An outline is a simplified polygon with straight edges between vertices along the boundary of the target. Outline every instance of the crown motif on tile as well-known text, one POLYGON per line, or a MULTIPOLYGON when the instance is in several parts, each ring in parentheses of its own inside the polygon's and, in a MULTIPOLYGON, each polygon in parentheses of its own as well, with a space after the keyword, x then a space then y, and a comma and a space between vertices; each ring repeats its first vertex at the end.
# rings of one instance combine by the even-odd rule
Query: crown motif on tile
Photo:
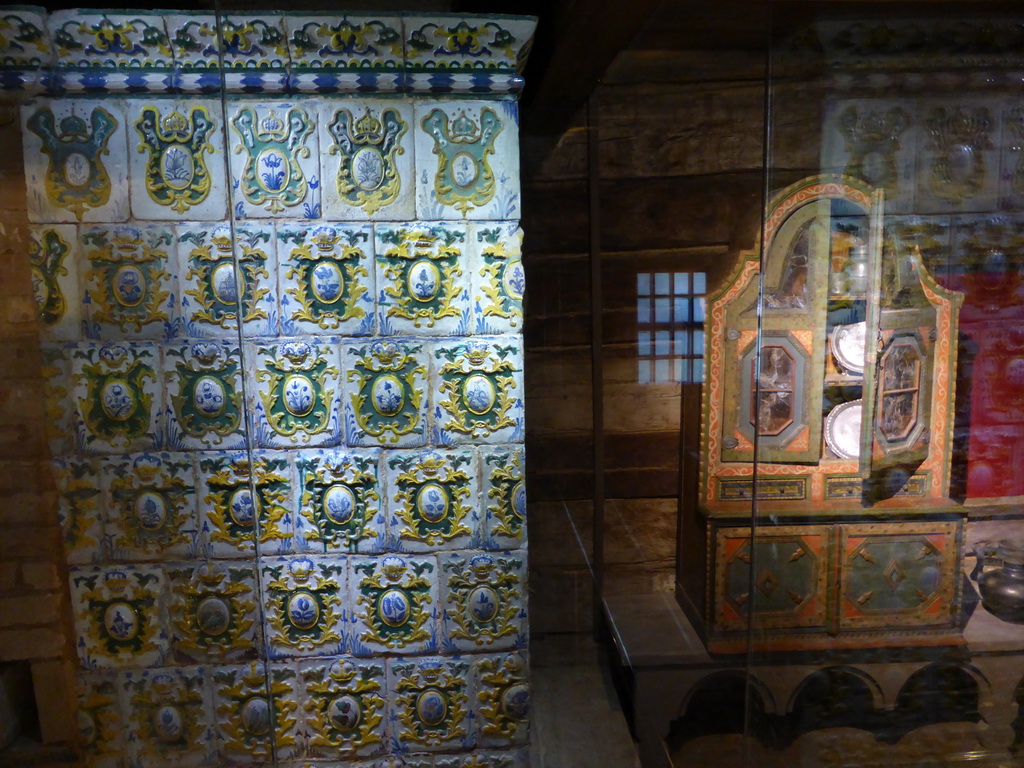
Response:
POLYGON ((151 685, 152 690, 158 698, 163 698, 169 695, 174 691, 175 685, 174 679, 171 675, 165 674, 157 674, 152 678, 151 685))
POLYGON ((451 124, 451 139, 454 141, 478 141, 480 137, 480 130, 479 125, 466 115, 465 110, 461 110, 459 114, 451 124))
POLYGON ((119 253, 124 254, 132 254, 138 251, 141 245, 143 240, 141 231, 135 228, 129 227, 119 227, 115 232, 113 239, 114 250, 119 253))
POLYGON ((419 669, 420 676, 428 683, 436 682, 442 677, 443 670, 439 662, 433 661, 425 661, 420 664, 419 669))
POLYGON ((133 471, 142 481, 149 482, 156 478, 160 471, 161 467, 161 462, 157 457, 149 455, 141 455, 133 462, 133 471))
POLYGON ((397 581, 404 575, 407 570, 407 565, 405 560, 399 557, 393 555, 384 557, 381 562, 381 571, 387 580, 392 582, 397 581))
POLYGON ((377 342, 372 345, 371 350, 372 355, 385 364, 391 364, 402 354, 400 349, 393 342, 377 342))
POLYGON ((87 139, 89 135, 86 122, 82 117, 72 115, 62 119, 60 123, 60 131, 64 139, 73 138, 87 139))
POLYGON ((483 343, 475 341, 471 341, 466 344, 465 353, 467 357, 473 365, 480 365, 485 362, 489 352, 489 346, 483 343))
POLYGON ((334 246, 338 239, 337 231, 334 227, 328 226, 316 227, 313 233, 313 242, 318 251, 325 252, 329 252, 333 250, 334 246))
POLYGON ((199 342, 192 345, 190 350, 193 358, 203 365, 211 365, 217 362, 221 357, 223 353, 220 345, 213 342, 199 342))
POLYGON ((260 122, 260 126, 265 133, 271 134, 284 138, 286 133, 285 128, 285 123, 281 118, 276 115, 276 112, 272 111, 269 115, 260 122))
POLYGON ((221 584, 227 575, 218 567, 210 563, 204 563, 195 573, 196 577, 203 585, 209 588, 214 588, 221 584))
POLYGON ((379 143, 383 137, 384 130, 382 122, 377 118, 372 115, 369 108, 367 108, 365 114, 356 121, 354 127, 355 129, 353 138, 358 143, 362 144, 379 143))
POLYGON ((218 252, 222 254, 230 254, 232 250, 232 242, 230 225, 219 225, 211 232, 211 241, 218 252))
POLYGON ((346 683, 352 681, 355 677, 358 671, 355 665, 349 660, 335 662, 330 668, 328 673, 332 680, 341 683, 346 683))
POLYGON ((114 594, 122 594, 127 591, 129 584, 129 580, 127 574, 121 570, 111 570, 105 574, 103 580, 106 587, 114 594))
POLYGON ((304 583, 308 581, 313 573, 314 569, 314 564, 309 558, 301 558, 294 561, 289 564, 289 573, 297 583, 304 583))
POLYGON ((260 664, 253 662, 248 669, 242 675, 241 679, 247 688, 261 690, 265 687, 266 681, 260 664))
POLYGON ((288 342, 281 347, 281 355, 295 365, 301 364, 310 358, 313 353, 312 349, 308 343, 304 342, 288 342))
POLYGON ((99 352, 99 356, 100 360, 108 364, 115 365, 119 364, 126 359, 128 355, 128 351, 125 347, 118 345, 110 345, 102 348, 99 352))
POLYGON ((435 454, 431 454, 422 459, 419 464, 419 468, 425 477, 430 478, 434 478, 438 476, 440 470, 444 468, 445 460, 442 456, 435 454))
POLYGON ((470 568, 476 577, 481 578, 485 578, 491 574, 495 568, 495 564, 493 558, 487 555, 480 555, 472 558, 469 563, 470 568))
POLYGON ((243 478, 247 480, 251 470, 250 459, 246 456, 242 456, 231 460, 230 470, 235 476, 243 478))
POLYGON ((161 120, 161 125, 165 134, 169 138, 174 138, 183 141, 188 138, 190 131, 189 123, 186 117, 178 111, 174 111, 161 120))

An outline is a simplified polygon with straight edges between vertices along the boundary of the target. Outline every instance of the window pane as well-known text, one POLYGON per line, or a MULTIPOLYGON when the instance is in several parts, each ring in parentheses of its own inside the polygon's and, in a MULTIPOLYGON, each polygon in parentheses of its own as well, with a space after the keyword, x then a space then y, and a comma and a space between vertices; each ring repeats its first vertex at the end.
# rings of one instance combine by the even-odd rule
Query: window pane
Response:
POLYGON ((683 375, 684 360, 678 358, 672 361, 674 370, 673 375, 673 381, 680 382, 684 380, 683 375))
POLYGON ((654 347, 656 356, 666 356, 670 354, 670 337, 671 335, 669 331, 657 331, 655 335, 655 343, 654 347))
POLYGON ((694 345, 693 354, 704 355, 704 330, 695 330, 693 337, 694 345))
POLYGON ((651 362, 644 360, 638 361, 638 383, 642 384, 651 383, 650 376, 651 362))
POLYGON ((655 273, 655 293, 658 295, 668 295, 671 293, 670 286, 670 273, 655 273))
POLYGON ((637 322, 640 324, 649 324, 651 321, 651 299, 638 299, 637 308, 637 322))
POLYGON ((677 323, 685 323, 689 322, 690 304, 690 299, 686 298, 676 298, 674 301, 674 321, 677 323))
POLYGON ((674 288, 674 293, 677 295, 689 294, 689 273, 682 272, 684 273, 675 273, 674 278, 675 285, 674 288))
POLYGON ((684 355, 687 353, 688 345, 688 331, 676 331, 674 334, 674 355, 684 355))
POLYGON ((670 360, 657 360, 655 363, 655 375, 654 380, 657 382, 669 382, 671 379, 670 360))
POLYGON ((699 272, 693 274, 693 293, 698 295, 706 293, 706 280, 705 273, 699 272))
POLYGON ((704 381, 704 363, 703 359, 694 359, 692 364, 693 366, 693 380, 696 384, 704 381))
POLYGON ((651 291, 651 273, 637 273, 637 296, 649 296, 651 291))
POLYGON ((655 322, 662 323, 666 323, 671 322, 671 299, 665 298, 655 299, 655 322))
POLYGON ((650 336, 650 332, 638 332, 638 356, 643 357, 650 356, 651 352, 650 336))
POLYGON ((705 318, 705 303, 706 301, 704 297, 694 300, 694 313, 693 322, 704 322, 705 318))

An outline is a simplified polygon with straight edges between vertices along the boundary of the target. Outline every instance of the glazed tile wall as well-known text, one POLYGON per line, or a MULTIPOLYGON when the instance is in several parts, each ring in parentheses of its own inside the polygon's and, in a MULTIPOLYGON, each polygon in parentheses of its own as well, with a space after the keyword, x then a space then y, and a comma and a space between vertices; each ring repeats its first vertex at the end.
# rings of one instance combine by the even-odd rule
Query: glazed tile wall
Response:
POLYGON ((164 76, 194 93, 39 97, 22 108, 33 273, 49 384, 46 394, 79 661, 80 722, 89 765, 113 768, 256 765, 397 768, 525 768, 528 722, 521 244, 516 103, 498 98, 452 99, 456 75, 514 72, 530 21, 505 19, 483 37, 481 19, 345 18, 275 14, 257 20, 230 18, 220 60, 213 18, 173 13, 135 17, 63 10, 45 19, 65 87, 102 74, 108 89, 126 63, 139 66, 149 89, 164 76), (323 74, 350 75, 365 59, 380 91, 392 77, 406 89, 390 97, 316 94, 323 74), (223 65, 226 89, 243 88, 250 68, 260 68, 260 94, 229 94, 225 109, 201 83, 223 65), (413 81, 442 71, 447 79, 439 97, 409 95, 413 81))

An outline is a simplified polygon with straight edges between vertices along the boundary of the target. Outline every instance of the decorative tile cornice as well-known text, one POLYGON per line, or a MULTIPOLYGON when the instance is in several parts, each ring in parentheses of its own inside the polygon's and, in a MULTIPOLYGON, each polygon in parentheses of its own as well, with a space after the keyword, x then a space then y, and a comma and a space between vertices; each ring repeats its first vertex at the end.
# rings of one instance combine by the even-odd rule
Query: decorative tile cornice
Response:
POLYGON ((136 93, 258 93, 382 94, 393 93, 462 95, 492 98, 516 97, 523 87, 522 73, 532 42, 537 19, 525 16, 384 14, 335 16, 312 12, 269 12, 240 15, 193 14, 176 11, 108 11, 88 9, 62 10, 49 14, 41 7, 9 6, 0 8, 0 89, 73 94, 136 93))

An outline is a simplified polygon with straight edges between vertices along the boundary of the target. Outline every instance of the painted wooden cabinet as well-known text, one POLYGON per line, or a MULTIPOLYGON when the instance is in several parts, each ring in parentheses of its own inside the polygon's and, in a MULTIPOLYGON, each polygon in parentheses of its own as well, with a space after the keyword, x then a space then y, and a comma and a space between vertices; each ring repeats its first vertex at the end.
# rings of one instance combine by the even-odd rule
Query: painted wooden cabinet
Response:
POLYGON ((708 302, 706 380, 703 391, 698 498, 687 506, 706 534, 705 595, 679 594, 703 627, 711 650, 745 651, 747 630, 753 628, 755 648, 778 649, 956 642, 960 620, 959 558, 963 526, 963 511, 949 497, 959 295, 940 288, 922 265, 920 253, 886 224, 883 193, 851 178, 815 176, 782 190, 769 205, 762 232, 764 260, 755 252, 741 254, 735 273, 708 302))

